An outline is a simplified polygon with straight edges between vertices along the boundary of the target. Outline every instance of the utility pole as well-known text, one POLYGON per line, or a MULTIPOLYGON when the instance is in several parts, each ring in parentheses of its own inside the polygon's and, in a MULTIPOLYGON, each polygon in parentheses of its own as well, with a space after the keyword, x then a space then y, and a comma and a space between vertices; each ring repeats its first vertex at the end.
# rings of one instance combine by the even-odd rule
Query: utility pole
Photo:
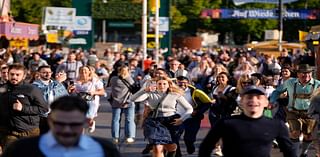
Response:
MULTIPOLYGON (((142 21, 142 41, 143 57, 143 62, 146 59, 147 55, 147 0, 143 0, 143 6, 142 21)), ((142 68, 144 69, 144 64, 142 64, 143 67, 142 68)))
POLYGON ((156 5, 155 3, 156 9, 155 16, 155 20, 154 24, 155 28, 155 56, 156 64, 160 63, 159 62, 159 45, 160 47, 159 40, 159 4, 160 0, 156 0, 156 5))
MULTIPOLYGON (((104 18, 102 21, 102 42, 105 43, 106 41, 106 35, 107 37, 106 32, 106 21, 104 18)), ((103 4, 106 4, 107 2, 107 0, 103 0, 103 4)))
POLYGON ((279 3, 278 8, 279 12, 278 19, 279 17, 278 22, 279 38, 278 44, 279 52, 283 51, 282 50, 282 45, 283 29, 283 4, 282 0, 279 0, 279 3))

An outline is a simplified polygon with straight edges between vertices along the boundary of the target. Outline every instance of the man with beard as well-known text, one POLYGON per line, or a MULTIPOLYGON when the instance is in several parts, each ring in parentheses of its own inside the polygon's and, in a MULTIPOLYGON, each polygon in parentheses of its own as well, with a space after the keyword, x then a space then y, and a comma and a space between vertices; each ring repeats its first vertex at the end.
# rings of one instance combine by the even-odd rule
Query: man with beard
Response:
MULTIPOLYGON (((32 84, 41 89, 44 98, 46 102, 50 105, 53 101, 62 96, 68 95, 68 92, 64 86, 61 82, 65 81, 66 79, 66 74, 60 72, 55 76, 56 80, 51 80, 52 72, 50 66, 46 65, 44 66, 40 66, 38 69, 39 74, 40 78, 34 81, 32 84)), ((49 128, 48 129, 47 120, 47 114, 41 116, 40 125, 40 130, 41 134, 47 132, 49 128)))
POLYGON ((100 138, 93 137, 83 134, 83 130, 86 123, 86 114, 89 109, 89 105, 82 99, 78 97, 72 96, 64 96, 59 98, 51 104, 51 112, 49 115, 48 120, 50 131, 42 136, 23 139, 16 142, 9 146, 3 154, 2 157, 23 157, 27 155, 30 156, 40 156, 55 157, 62 156, 77 157, 81 156, 100 157, 108 156, 109 157, 119 157, 120 154, 115 145, 108 141, 100 138))
POLYGON ((44 114, 48 111, 48 107, 44 99, 40 90, 36 87, 24 81, 26 74, 26 68, 21 64, 13 64, 9 66, 9 78, 8 82, 0 86, 0 103, 1 101, 0 110, 0 144, 2 148, 6 148, 12 142, 23 137, 34 136, 39 135, 39 123, 40 119, 39 115, 44 114))
POLYGON ((283 92, 287 91, 289 100, 285 110, 286 110, 286 119, 289 124, 290 137, 293 143, 297 156, 306 157, 309 148, 314 138, 313 136, 313 132, 317 124, 316 119, 307 114, 310 106, 310 102, 311 96, 320 86, 320 81, 312 77, 312 73, 314 69, 307 64, 299 64, 297 71, 297 78, 291 78, 287 80, 275 90, 272 94, 270 98, 270 102, 276 106, 277 101, 280 96, 283 92), (302 144, 300 141, 300 136, 303 135, 302 144))

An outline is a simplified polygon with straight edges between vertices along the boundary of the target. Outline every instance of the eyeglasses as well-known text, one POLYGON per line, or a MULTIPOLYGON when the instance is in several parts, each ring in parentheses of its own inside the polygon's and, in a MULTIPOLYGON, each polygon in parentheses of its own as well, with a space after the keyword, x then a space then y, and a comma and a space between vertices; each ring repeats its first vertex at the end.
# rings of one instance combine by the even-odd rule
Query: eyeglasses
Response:
POLYGON ((84 125, 84 121, 82 122, 77 122, 67 123, 63 122, 55 121, 51 119, 52 122, 55 127, 59 128, 63 128, 67 126, 68 126, 72 129, 76 129, 83 126, 84 125))
POLYGON ((41 72, 39 73, 46 74, 51 74, 53 72, 41 72))

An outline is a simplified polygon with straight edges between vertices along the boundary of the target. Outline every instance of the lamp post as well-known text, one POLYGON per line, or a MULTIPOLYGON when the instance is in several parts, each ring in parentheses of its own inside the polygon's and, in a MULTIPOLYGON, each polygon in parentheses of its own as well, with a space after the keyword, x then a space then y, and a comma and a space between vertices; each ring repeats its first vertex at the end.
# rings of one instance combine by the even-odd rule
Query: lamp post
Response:
MULTIPOLYGON (((106 35, 107 37, 106 30, 106 21, 104 18, 102 21, 102 42, 105 43, 106 41, 106 35)), ((107 0, 103 0, 103 3, 106 4, 107 2, 107 0)))
POLYGON ((159 40, 159 4, 160 0, 156 0, 155 5, 156 9, 155 14, 155 20, 154 24, 155 28, 155 59, 157 65, 159 62, 159 45, 160 47, 159 40))
POLYGON ((279 7, 278 5, 279 13, 278 17, 279 19, 278 27, 279 33, 279 39, 278 44, 279 52, 283 51, 282 50, 282 45, 283 29, 283 4, 282 0, 279 0, 279 7))

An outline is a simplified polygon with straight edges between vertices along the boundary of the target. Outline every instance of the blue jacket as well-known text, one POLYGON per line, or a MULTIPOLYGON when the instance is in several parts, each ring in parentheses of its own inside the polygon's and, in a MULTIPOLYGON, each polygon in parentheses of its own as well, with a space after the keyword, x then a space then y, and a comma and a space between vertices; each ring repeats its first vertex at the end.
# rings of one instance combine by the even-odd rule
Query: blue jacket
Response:
POLYGON ((41 80, 35 80, 32 84, 39 88, 43 93, 44 98, 46 102, 48 102, 49 94, 51 90, 53 93, 53 100, 55 100, 60 97, 63 96, 68 95, 68 91, 66 89, 63 84, 55 80, 51 80, 49 84, 49 85, 44 84, 41 80))

